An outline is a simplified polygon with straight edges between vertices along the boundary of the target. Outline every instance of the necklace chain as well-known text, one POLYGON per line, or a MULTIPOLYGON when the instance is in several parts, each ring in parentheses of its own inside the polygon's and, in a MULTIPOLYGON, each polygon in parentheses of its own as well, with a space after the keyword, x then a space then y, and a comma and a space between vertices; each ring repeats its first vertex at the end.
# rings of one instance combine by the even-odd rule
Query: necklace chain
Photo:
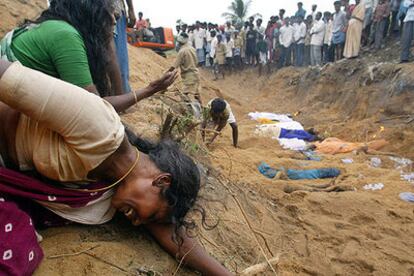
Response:
POLYGON ((137 165, 139 160, 140 154, 139 150, 136 147, 136 159, 134 163, 124 176, 122 176, 119 180, 112 184, 106 187, 99 189, 92 190, 82 189, 73 189, 67 188, 67 190, 77 191, 81 192, 90 193, 95 193, 100 192, 107 191, 121 183, 124 180, 128 177, 137 165))

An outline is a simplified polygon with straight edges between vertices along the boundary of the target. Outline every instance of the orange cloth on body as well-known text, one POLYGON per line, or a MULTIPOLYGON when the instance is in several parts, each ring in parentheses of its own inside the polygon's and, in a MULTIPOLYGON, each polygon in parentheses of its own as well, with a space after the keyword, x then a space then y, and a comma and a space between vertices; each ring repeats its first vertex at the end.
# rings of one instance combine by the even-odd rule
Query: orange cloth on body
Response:
POLYGON ((378 150, 389 144, 386 140, 377 140, 366 143, 357 143, 347 142, 333 137, 325 139, 323 142, 315 142, 316 152, 324 154, 331 154, 348 153, 353 151, 358 150, 364 147, 368 147, 369 150, 378 150))

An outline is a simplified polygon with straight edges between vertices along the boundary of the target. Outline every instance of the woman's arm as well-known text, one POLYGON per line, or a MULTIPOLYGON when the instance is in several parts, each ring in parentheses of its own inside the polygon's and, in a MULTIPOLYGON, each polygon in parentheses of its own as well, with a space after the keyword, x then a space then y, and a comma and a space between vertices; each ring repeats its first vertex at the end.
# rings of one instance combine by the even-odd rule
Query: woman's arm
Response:
POLYGON ((176 257, 181 260, 184 256, 183 264, 192 268, 200 272, 204 275, 219 276, 232 275, 229 271, 216 260, 209 255, 207 253, 194 239, 190 238, 183 232, 184 240, 183 244, 180 249, 177 244, 173 242, 172 237, 174 230, 174 226, 166 224, 153 224, 144 226, 157 241, 171 256, 176 257))
POLYGON ((166 90, 173 82, 177 79, 178 75, 176 70, 170 71, 166 73, 159 79, 151 83, 145 88, 127 94, 115 96, 105 97, 104 99, 108 101, 115 109, 118 113, 124 111, 138 102, 153 95, 158 92, 166 90))
MULTIPOLYGON (((166 90, 176 79, 178 75, 177 71, 171 68, 170 71, 166 73, 159 79, 151 83, 145 88, 125 94, 113 96, 104 97, 104 99, 110 103, 118 113, 124 111, 138 102, 153 95, 158 92, 166 90)), ((90 85, 83 88, 92 93, 99 95, 95 85, 90 85)))

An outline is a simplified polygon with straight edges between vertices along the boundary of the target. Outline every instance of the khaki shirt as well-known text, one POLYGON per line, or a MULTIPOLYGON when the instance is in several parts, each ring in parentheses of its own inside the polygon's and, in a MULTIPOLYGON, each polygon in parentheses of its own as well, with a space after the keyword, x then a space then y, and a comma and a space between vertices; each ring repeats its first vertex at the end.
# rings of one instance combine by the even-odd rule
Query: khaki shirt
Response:
POLYGON ((216 57, 215 62, 219 64, 220 65, 224 65, 226 62, 226 56, 227 48, 223 41, 222 43, 217 44, 216 51, 216 57))
POLYGON ((244 42, 242 37, 240 36, 238 36, 234 41, 234 47, 240 49, 242 49, 244 45, 244 42))
POLYGON ((186 44, 181 47, 178 54, 174 67, 176 68, 180 68, 182 79, 186 78, 186 76, 192 76, 196 75, 198 76, 199 71, 197 67, 198 63, 198 60, 195 49, 189 44, 186 44))

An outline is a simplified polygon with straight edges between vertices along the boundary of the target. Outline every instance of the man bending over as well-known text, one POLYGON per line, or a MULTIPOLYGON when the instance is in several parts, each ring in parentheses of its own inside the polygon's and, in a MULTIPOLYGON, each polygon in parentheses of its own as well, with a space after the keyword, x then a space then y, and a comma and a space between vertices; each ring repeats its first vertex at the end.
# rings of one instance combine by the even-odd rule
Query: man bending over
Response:
POLYGON ((233 143, 234 147, 238 147, 238 127, 233 113, 229 104, 224 100, 220 98, 217 98, 210 101, 207 106, 204 113, 204 120, 202 126, 202 133, 203 141, 205 141, 205 133, 209 131, 213 133, 211 140, 206 144, 208 145, 212 144, 224 128, 228 122, 232 128, 233 143))

